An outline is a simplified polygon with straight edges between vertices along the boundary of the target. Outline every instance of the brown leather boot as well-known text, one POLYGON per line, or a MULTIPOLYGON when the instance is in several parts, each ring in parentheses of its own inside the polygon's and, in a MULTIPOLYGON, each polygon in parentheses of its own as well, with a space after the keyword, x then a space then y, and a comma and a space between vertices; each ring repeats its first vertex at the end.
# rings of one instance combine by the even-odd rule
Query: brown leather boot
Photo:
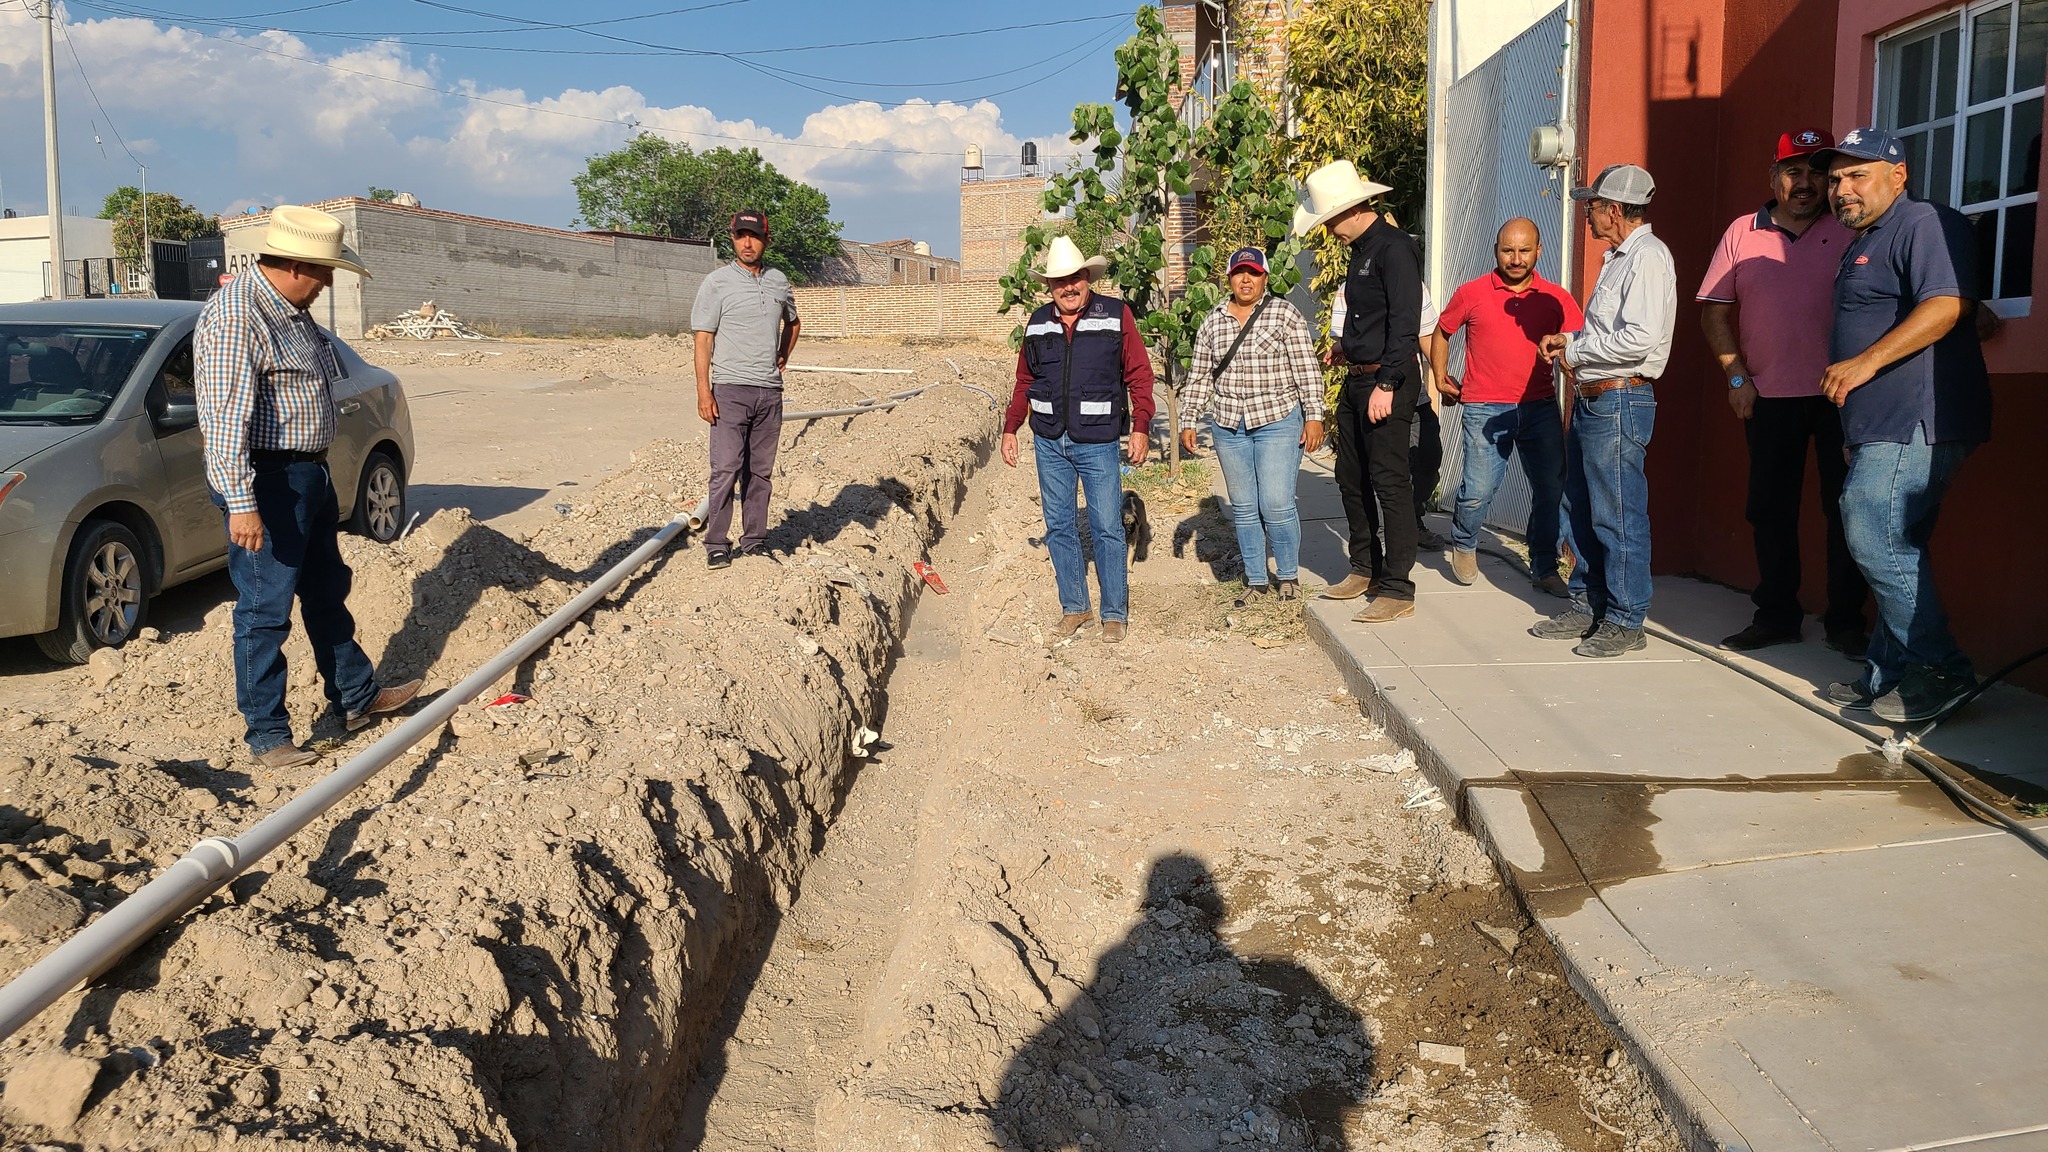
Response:
POLYGON ((396 711, 411 702, 421 689, 423 681, 417 678, 405 683, 381 690, 364 711, 348 715, 345 720, 346 731, 357 731, 369 725, 377 715, 396 711))
POLYGON ((1327 588, 1320 594, 1322 599, 1345 600, 1354 599, 1366 593, 1374 582, 1366 576, 1352 571, 1339 584, 1327 588))
POLYGON ((1374 623, 1382 623, 1412 616, 1415 610, 1414 600, 1395 599, 1384 595, 1372 599, 1366 607, 1352 618, 1355 622, 1374 623))
POLYGON ((1105 643, 1119 643, 1123 641, 1127 633, 1127 624, 1122 621, 1108 621, 1103 623, 1101 631, 1102 639, 1105 643))
POLYGON ((268 749, 256 755, 256 759, 265 769, 280 770, 298 767, 315 762, 319 758, 317 754, 294 744, 289 743, 268 749))
POLYGON ((1450 556, 1452 577, 1457 583, 1468 586, 1474 584, 1478 577, 1478 566, 1475 551, 1461 551, 1453 549, 1450 556))
POLYGON ((1052 636, 1057 639, 1064 639, 1074 636, 1079 630, 1095 621, 1094 612, 1065 613, 1051 629, 1052 636))

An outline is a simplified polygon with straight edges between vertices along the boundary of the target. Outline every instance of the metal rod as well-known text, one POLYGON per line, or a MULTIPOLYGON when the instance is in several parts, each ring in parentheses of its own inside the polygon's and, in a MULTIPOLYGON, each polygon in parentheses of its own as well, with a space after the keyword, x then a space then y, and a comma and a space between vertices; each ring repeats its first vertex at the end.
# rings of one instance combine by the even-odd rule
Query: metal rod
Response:
POLYGON ((691 512, 678 515, 590 586, 459 683, 431 700, 401 725, 236 838, 207 837, 162 874, 76 934, 0 990, 0 1040, 6 1039, 75 987, 107 970, 134 948, 317 819, 419 741, 434 734, 459 709, 513 669, 617 587, 680 534, 700 523, 709 505, 708 497, 691 512))
POLYGON ((906 375, 915 374, 915 369, 843 367, 804 365, 786 365, 784 370, 788 372, 808 372, 858 374, 899 374, 906 375))

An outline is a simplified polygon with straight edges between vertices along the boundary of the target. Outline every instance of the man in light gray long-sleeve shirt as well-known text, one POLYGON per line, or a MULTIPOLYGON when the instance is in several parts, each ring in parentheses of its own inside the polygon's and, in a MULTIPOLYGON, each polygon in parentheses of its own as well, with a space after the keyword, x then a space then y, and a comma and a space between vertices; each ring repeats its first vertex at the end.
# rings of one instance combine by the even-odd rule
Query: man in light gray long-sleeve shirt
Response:
POLYGON ((1669 359, 1678 289, 1671 254, 1643 217, 1655 189, 1649 173, 1634 165, 1613 165, 1571 196, 1583 204, 1593 236, 1611 245, 1585 312, 1583 331, 1543 337, 1541 352, 1572 373, 1575 402, 1567 446, 1566 501, 1578 560, 1569 583, 1571 607, 1530 629, 1541 638, 1578 641, 1574 653, 1589 657, 1614 657, 1646 646, 1642 628, 1651 599, 1650 536, 1645 456, 1653 428, 1656 404, 1653 385, 1669 359))

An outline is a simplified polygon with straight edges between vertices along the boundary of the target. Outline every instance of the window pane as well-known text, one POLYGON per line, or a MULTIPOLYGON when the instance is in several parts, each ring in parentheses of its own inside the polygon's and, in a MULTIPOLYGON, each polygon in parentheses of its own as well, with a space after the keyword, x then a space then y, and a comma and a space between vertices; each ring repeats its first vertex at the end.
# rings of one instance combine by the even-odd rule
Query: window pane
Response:
POLYGON ((1997 108, 1968 117, 1962 199, 1964 203, 1975 203, 1999 198, 2002 185, 2000 168, 2003 155, 2005 108, 1997 108))
POLYGON ((2006 184, 2008 196, 2038 190, 2042 125, 2042 99, 2037 97, 2012 106, 2012 122, 2006 184))
POLYGON ((2004 298, 2031 297, 2032 264, 2035 240, 2036 204, 2026 204, 2007 209, 2003 242, 2003 256, 1999 297, 2004 298))
POLYGON ((1924 131, 1898 137, 1904 150, 1908 169, 1908 190, 1911 195, 1923 199, 1928 198, 1928 182, 1931 175, 1927 160, 1928 134, 1924 131))
POLYGON ((1938 38, 1939 47, 1936 52, 1936 73, 1934 93, 1934 116, 1938 119, 1953 116, 1955 112, 1957 82, 1960 60, 1960 27, 1945 30, 1938 38))
POLYGON ((1928 199, 1952 206, 1956 204, 1953 191, 1955 130, 1952 124, 1935 129, 1932 135, 1929 166, 1931 170, 1928 199))
POLYGON ((1891 122, 1893 126, 1908 126, 1921 123, 1928 119, 1933 80, 1932 71, 1933 39, 1927 38, 1902 45, 1893 53, 1896 63, 1893 76, 1894 90, 1891 122))
POLYGON ((1976 236, 1976 274, 1978 295, 1981 300, 1994 298, 1993 286, 1997 251, 1997 237, 2000 212, 1995 209, 1970 215, 1976 236))
POLYGON ((2010 6, 2002 6, 1980 13, 1973 19, 1970 82, 1970 103, 1976 104, 2005 94, 2011 19, 2010 6))
POLYGON ((2042 85, 2044 81, 2044 71, 2048 71, 2048 0, 2022 0, 2019 11, 2018 44, 2014 67, 2014 85, 2016 90, 2023 90, 2042 85))

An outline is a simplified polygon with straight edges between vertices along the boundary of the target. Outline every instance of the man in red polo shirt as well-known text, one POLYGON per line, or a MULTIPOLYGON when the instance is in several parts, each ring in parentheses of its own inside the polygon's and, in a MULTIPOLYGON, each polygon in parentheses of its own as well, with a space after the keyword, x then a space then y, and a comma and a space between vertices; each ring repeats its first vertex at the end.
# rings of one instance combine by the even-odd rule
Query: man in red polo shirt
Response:
POLYGON ((1464 445, 1461 481, 1453 511, 1452 576, 1467 586, 1477 579, 1476 547, 1479 531, 1512 454, 1518 454, 1533 495, 1526 532, 1532 579, 1539 588, 1561 597, 1569 594, 1558 569, 1565 444, 1550 362, 1537 353, 1540 338, 1584 326, 1580 308, 1570 294, 1535 271, 1541 252, 1539 230, 1530 219, 1516 218, 1501 226, 1496 242, 1496 270, 1459 286, 1440 315, 1439 339, 1431 342, 1431 363, 1443 395, 1458 404, 1464 445), (1465 375, 1460 379, 1448 375, 1448 342, 1461 329, 1466 331, 1465 375))
POLYGON ((1852 659, 1863 659, 1867 636, 1863 615, 1867 586, 1846 545, 1840 503, 1847 470, 1840 410, 1822 395, 1837 269, 1855 234, 1829 212, 1826 193, 1827 171, 1813 163, 1814 154, 1834 146, 1827 131, 1810 129, 1781 135, 1769 177, 1773 198, 1755 213, 1737 218, 1726 230, 1698 292, 1705 338, 1729 384, 1729 402, 1736 417, 1744 421, 1749 457, 1746 515, 1751 525, 1759 575, 1751 624, 1721 641, 1724 648, 1743 651, 1799 641, 1802 620, 1799 524, 1809 439, 1815 451, 1826 532, 1826 608, 1822 619, 1826 645, 1852 659))

